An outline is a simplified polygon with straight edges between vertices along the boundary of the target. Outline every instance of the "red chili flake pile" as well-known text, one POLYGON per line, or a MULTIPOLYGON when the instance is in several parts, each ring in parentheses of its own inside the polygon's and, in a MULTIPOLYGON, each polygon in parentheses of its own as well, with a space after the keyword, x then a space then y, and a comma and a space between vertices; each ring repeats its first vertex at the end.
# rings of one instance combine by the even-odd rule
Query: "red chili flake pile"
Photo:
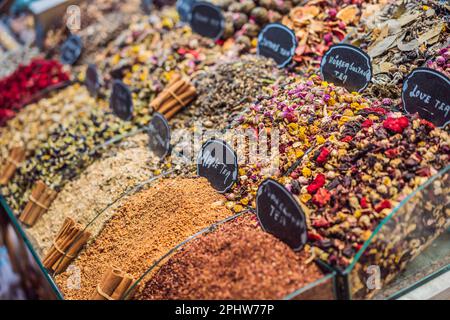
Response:
POLYGON ((16 112, 26 104, 32 101, 35 96, 47 88, 69 80, 69 75, 63 70, 63 66, 58 62, 53 60, 47 60, 38 58, 33 60, 27 65, 22 65, 13 73, 0 81, 0 125, 4 125, 5 122, 14 116, 16 112))
POLYGON ((208 234, 203 235, 187 244, 178 252, 147 282, 140 298, 148 300, 171 299, 264 299, 281 299, 301 288, 321 278, 322 274, 318 267, 313 263, 306 262, 308 255, 306 251, 296 253, 288 246, 273 236, 265 232, 258 226, 254 215, 248 214, 221 226, 216 230, 208 234))

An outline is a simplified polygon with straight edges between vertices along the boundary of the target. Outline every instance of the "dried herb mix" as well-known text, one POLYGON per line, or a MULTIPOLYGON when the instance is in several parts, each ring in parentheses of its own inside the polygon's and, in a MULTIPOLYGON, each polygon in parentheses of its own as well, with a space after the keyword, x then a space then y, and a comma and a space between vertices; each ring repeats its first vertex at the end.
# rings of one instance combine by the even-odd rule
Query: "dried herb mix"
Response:
POLYGON ((106 208, 110 204, 121 197, 121 195, 152 176, 152 168, 151 164, 160 161, 148 150, 148 134, 140 134, 134 137, 126 139, 122 142, 106 151, 101 157, 91 165, 76 179, 68 183, 61 191, 48 210, 33 227, 27 229, 27 233, 34 245, 41 255, 47 252, 66 217, 70 217, 85 226, 92 222, 89 229, 91 235, 90 240, 94 239, 101 230, 104 224, 112 215, 120 202, 105 211, 93 222, 98 213, 106 208))
POLYGON ((82 252, 72 265, 81 269, 81 289, 71 289, 67 288, 67 281, 70 276, 69 272, 56 276, 56 281, 67 299, 88 299, 110 265, 116 266, 136 279, 140 277, 150 266, 175 246, 197 232, 231 215, 230 211, 223 206, 225 198, 214 190, 205 179, 178 179, 164 179, 153 185, 148 189, 131 196, 114 214, 95 241, 82 252))
POLYGON ((152 278, 148 280, 139 298, 153 300, 192 300, 199 299, 204 300, 219 299, 281 299, 301 288, 321 278, 322 274, 318 267, 308 259, 308 254, 304 251, 296 253, 284 243, 264 231, 258 226, 256 218, 252 213, 218 227, 218 229, 208 234, 199 236, 187 244, 169 259, 152 278))
POLYGON ((46 141, 49 133, 56 129, 60 125, 67 125, 74 120, 88 115, 92 108, 101 108, 105 109, 108 107, 101 101, 95 101, 89 94, 85 87, 78 84, 74 84, 60 91, 54 92, 47 98, 42 99, 35 103, 30 105, 18 112, 16 117, 7 122, 5 127, 0 128, 0 157, 2 164, 12 148, 18 146, 24 147, 27 151, 30 156, 38 146, 46 141))

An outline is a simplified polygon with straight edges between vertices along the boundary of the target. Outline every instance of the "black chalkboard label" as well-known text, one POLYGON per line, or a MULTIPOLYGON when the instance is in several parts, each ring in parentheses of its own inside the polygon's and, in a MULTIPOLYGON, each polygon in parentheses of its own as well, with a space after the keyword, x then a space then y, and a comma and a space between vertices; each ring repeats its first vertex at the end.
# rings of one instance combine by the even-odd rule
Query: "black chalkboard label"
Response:
POLYGON ((209 3, 205 2, 197 2, 193 5, 190 20, 190 24, 193 31, 205 37, 211 38, 215 40, 219 39, 222 35, 224 31, 224 27, 225 23, 224 17, 220 8, 209 3))
POLYGON ((91 95, 91 96, 96 97, 98 93, 98 91, 100 87, 100 79, 97 70, 96 66, 92 64, 90 64, 87 69, 86 72, 85 81, 85 85, 91 95))
POLYGON ((149 146, 151 151, 156 155, 162 159, 169 153, 170 149, 170 128, 168 123, 165 117, 161 114, 157 112, 154 115, 150 124, 148 133, 149 135, 149 146))
POLYGON ((429 121, 439 127, 445 127, 450 121, 450 79, 441 73, 435 70, 427 68, 417 68, 408 75, 403 84, 402 97, 403 104, 405 111, 412 114, 419 113, 420 117, 429 121))
POLYGON ((70 35, 68 39, 61 45, 60 52, 60 59, 62 63, 67 65, 71 65, 75 64, 81 55, 81 54, 83 47, 82 41, 80 37, 76 35, 70 35))
POLYGON ((346 44, 338 44, 332 46, 325 54, 322 59, 320 69, 323 79, 326 81, 345 88, 351 92, 361 92, 366 89, 370 82, 373 74, 371 60, 367 53, 356 47, 346 44))
POLYGON ((284 67, 293 59, 297 46, 297 42, 295 34, 291 29, 279 23, 273 23, 265 26, 258 36, 257 54, 266 57, 274 59, 279 67, 284 67))
POLYGON ((196 0, 178 0, 176 6, 178 12, 180 16, 181 21, 185 22, 189 22, 191 19, 192 8, 193 6, 196 2, 196 0))
POLYGON ((225 193, 237 182, 238 174, 238 169, 237 156, 234 150, 224 141, 215 139, 210 139, 203 145, 201 150, 199 153, 197 161, 197 174, 208 179, 214 189, 221 193, 225 193))
POLYGON ((116 115, 121 119, 126 121, 131 120, 133 112, 133 106, 132 95, 129 89, 122 81, 118 80, 114 80, 113 84, 112 93, 110 99, 110 106, 115 115, 116 115))
POLYGON ((257 193, 256 204, 257 215, 263 229, 267 232, 273 235, 290 246, 293 250, 298 251, 302 250, 307 241, 307 227, 305 214, 298 203, 290 192, 283 186, 277 182, 271 179, 266 179, 260 186, 257 193))

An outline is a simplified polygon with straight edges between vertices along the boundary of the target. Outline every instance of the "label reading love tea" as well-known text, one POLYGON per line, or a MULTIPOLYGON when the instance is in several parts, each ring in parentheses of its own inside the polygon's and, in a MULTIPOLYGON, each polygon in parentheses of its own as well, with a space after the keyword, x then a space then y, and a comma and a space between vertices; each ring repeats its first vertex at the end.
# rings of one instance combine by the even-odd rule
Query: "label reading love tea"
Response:
POLYGON ((190 24, 193 31, 205 37, 211 38, 215 40, 219 39, 222 35, 224 31, 224 26, 225 22, 224 17, 220 8, 209 3, 205 2, 197 2, 193 5, 190 20, 190 24))
POLYGON ((417 68, 408 75, 404 82, 402 94, 402 100, 405 111, 412 114, 419 113, 420 117, 429 121, 439 127, 445 127, 450 121, 450 98, 449 94, 450 90, 450 79, 437 71, 427 68, 417 68))
POLYGON ((279 67, 284 67, 291 61, 295 53, 297 46, 297 42, 295 34, 291 29, 279 23, 273 23, 265 26, 259 35, 258 39, 257 54, 266 57, 274 59, 279 67))
POLYGON ((196 2, 196 0, 178 0, 176 6, 178 12, 180 16, 181 21, 185 22, 189 22, 191 18, 192 8, 193 6, 196 2))
POLYGON ((121 119, 126 121, 131 120, 133 111, 133 106, 132 95, 129 89, 123 82, 119 80, 115 80, 113 84, 112 92, 110 100, 110 105, 111 109, 114 113, 116 115, 121 119))
POLYGON ((304 213, 300 206, 291 193, 283 186, 277 182, 271 179, 266 179, 260 186, 257 193, 256 204, 257 215, 263 229, 267 232, 273 235, 290 246, 293 250, 298 251, 302 250, 307 241, 307 231, 306 218, 304 213))
POLYGON ((156 155, 162 159, 169 153, 170 149, 170 128, 168 123, 165 117, 157 111, 154 115, 152 120, 149 126, 149 146, 151 151, 156 155))
POLYGON ((202 147, 197 159, 197 174, 208 179, 212 186, 220 193, 225 193, 237 182, 238 174, 238 169, 237 156, 234 150, 225 142, 221 140, 209 139, 202 147))
POLYGON ((323 79, 326 81, 345 88, 351 92, 361 92, 366 89, 370 82, 373 74, 370 58, 365 52, 358 48, 347 44, 338 44, 331 47, 325 54, 322 59, 320 69, 323 79))
POLYGON ((97 70, 96 66, 92 64, 90 64, 87 69, 85 79, 85 85, 91 95, 91 96, 96 97, 98 93, 98 91, 100 87, 100 79, 97 70))
POLYGON ((76 35, 71 35, 62 45, 60 51, 60 61, 64 64, 68 65, 72 65, 75 64, 81 55, 82 50, 83 46, 82 41, 80 37, 76 35))

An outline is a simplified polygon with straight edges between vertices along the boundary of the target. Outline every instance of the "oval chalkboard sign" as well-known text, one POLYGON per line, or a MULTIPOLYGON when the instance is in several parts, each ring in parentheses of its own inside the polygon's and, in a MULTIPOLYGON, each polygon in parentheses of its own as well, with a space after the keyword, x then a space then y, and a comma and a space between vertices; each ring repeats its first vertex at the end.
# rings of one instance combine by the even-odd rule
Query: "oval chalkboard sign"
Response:
POLYGON ((87 88, 92 97, 96 97, 98 93, 98 91, 100 87, 100 78, 98 74, 96 66, 92 64, 90 64, 87 69, 86 72, 85 81, 85 85, 87 88))
POLYGON ((441 73, 435 70, 427 68, 417 68, 408 75, 403 84, 402 97, 403 104, 405 111, 412 114, 417 113, 423 118, 431 122, 439 127, 445 127, 450 121, 450 94, 450 79, 441 73))
POLYGON ((112 93, 110 99, 110 106, 115 115, 116 115, 121 119, 126 121, 131 120, 133 112, 133 106, 132 95, 129 89, 122 81, 118 80, 114 80, 113 84, 112 93))
POLYGON ((192 8, 193 6, 196 2, 196 0, 178 0, 176 6, 178 12, 180 16, 181 21, 185 22, 189 22, 191 19, 192 8))
POLYGON ((293 250, 298 251, 302 250, 307 241, 307 231, 306 216, 298 203, 290 192, 283 186, 279 183, 271 179, 266 179, 260 186, 257 193, 256 204, 256 209, 258 218, 263 229, 267 232, 273 235, 290 246, 293 250))
POLYGON ((190 20, 190 24, 193 31, 205 37, 211 38, 215 40, 219 39, 222 35, 224 31, 224 27, 225 23, 224 17, 220 8, 207 2, 197 2, 193 5, 190 20))
POLYGON ((160 158, 164 158, 169 153, 170 149, 170 127, 165 117, 161 113, 155 112, 150 124, 148 133, 149 135, 149 146, 151 151, 160 158))
POLYGON ((298 43, 294 32, 287 27, 279 23, 272 23, 265 26, 258 36, 257 54, 266 57, 274 59, 279 67, 284 67, 291 61, 295 54, 295 52, 298 43))
POLYGON ((354 46, 346 44, 338 44, 332 46, 325 54, 322 59, 320 69, 323 79, 326 81, 345 88, 351 92, 361 92, 366 89, 370 82, 371 81, 373 72, 370 58, 367 53, 354 46))
POLYGON ((234 150, 224 141, 215 139, 211 139, 204 143, 197 159, 197 174, 208 179, 212 186, 220 193, 225 193, 237 182, 238 174, 238 167, 237 156, 234 150))
POLYGON ((61 45, 60 52, 60 61, 64 64, 68 65, 72 65, 76 63, 80 57, 82 52, 83 46, 82 41, 80 37, 76 35, 70 35, 66 41, 61 45))

